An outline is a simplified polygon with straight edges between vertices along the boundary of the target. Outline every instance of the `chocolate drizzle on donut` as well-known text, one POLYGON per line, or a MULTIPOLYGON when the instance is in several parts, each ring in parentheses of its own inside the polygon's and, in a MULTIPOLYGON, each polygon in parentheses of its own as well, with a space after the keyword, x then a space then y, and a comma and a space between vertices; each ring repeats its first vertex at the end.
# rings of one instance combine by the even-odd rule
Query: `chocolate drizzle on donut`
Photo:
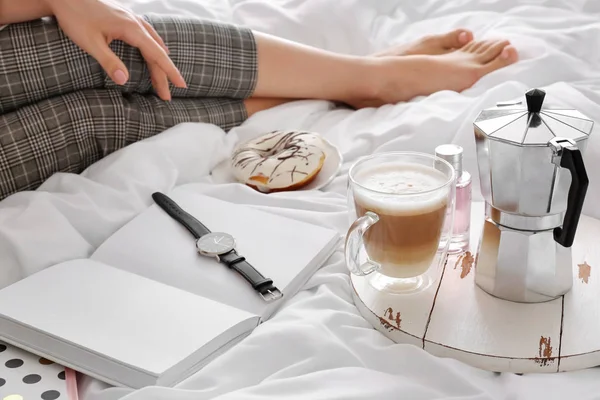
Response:
POLYGON ((293 183, 294 181, 294 173, 297 173, 306 176, 308 175, 308 173, 296 170, 297 168, 295 165, 291 171, 290 170, 291 175, 291 179, 293 183))
POLYGON ((321 165, 324 156, 323 143, 319 136, 311 132, 295 131, 274 131, 242 145, 235 150, 232 156, 232 165, 240 180, 247 180, 258 175, 268 178, 265 185, 274 184, 274 180, 278 180, 278 185, 291 185, 301 181, 311 174, 314 170, 321 165), (282 180, 288 181, 283 184, 282 180))

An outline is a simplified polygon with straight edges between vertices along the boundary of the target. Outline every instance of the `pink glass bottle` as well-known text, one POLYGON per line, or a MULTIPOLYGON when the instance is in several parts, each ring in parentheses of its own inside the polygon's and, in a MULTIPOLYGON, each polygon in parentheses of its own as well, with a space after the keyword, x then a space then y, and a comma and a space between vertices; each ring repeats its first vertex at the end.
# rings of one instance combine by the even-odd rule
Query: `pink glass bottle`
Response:
POLYGON ((454 168, 457 174, 454 223, 453 229, 448 248, 448 253, 457 253, 465 251, 469 247, 470 229, 472 190, 472 179, 471 174, 463 169, 462 165, 463 151, 463 147, 453 144, 446 144, 438 146, 435 150, 436 156, 448 161, 454 168))

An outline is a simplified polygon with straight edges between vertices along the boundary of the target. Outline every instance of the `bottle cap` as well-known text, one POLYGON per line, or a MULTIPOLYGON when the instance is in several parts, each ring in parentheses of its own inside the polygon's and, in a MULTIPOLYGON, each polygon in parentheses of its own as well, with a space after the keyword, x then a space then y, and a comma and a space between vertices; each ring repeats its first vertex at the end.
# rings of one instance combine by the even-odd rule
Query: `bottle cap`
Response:
POLYGON ((463 147, 453 144, 444 144, 436 147, 435 151, 435 155, 440 158, 443 159, 451 164, 455 170, 457 175, 457 178, 461 176, 462 172, 462 163, 463 147))

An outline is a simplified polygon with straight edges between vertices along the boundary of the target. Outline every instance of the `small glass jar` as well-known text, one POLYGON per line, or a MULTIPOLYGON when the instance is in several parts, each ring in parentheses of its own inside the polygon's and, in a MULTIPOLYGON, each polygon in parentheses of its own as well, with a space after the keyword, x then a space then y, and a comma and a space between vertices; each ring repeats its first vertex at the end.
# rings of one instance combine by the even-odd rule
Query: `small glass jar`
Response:
POLYGON ((445 144, 438 146, 435 150, 435 155, 449 162, 455 170, 457 175, 456 184, 455 207, 453 227, 448 246, 448 253, 453 254, 463 252, 469 248, 472 192, 472 175, 467 171, 463 170, 462 162, 463 156, 463 147, 453 144, 445 144))

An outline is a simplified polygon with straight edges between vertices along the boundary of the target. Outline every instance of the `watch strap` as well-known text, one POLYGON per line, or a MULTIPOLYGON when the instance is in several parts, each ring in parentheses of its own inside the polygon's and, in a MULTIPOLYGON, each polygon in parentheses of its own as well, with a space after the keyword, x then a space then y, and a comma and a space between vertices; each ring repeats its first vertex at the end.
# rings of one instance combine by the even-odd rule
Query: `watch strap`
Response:
POLYGON ((166 195, 160 192, 154 192, 152 197, 156 204, 162 208, 165 212, 182 225, 197 239, 211 232, 211 231, 193 216, 185 211, 170 198, 166 195))
POLYGON ((260 293, 264 300, 269 301, 275 300, 283 296, 280 291, 273 283, 272 279, 266 278, 241 256, 234 250, 219 256, 221 262, 237 272, 249 282, 256 291, 260 293))
MULTIPOLYGON (((219 256, 219 261, 237 272, 247 281, 252 285, 253 289, 257 291, 263 298, 267 302, 275 300, 284 296, 274 285, 272 280, 265 277, 233 249, 227 253, 223 254, 219 256)), ((211 232, 210 230, 194 217, 185 211, 168 196, 160 192, 154 192, 152 197, 156 204, 164 210, 171 217, 182 225, 197 239, 211 232)))

